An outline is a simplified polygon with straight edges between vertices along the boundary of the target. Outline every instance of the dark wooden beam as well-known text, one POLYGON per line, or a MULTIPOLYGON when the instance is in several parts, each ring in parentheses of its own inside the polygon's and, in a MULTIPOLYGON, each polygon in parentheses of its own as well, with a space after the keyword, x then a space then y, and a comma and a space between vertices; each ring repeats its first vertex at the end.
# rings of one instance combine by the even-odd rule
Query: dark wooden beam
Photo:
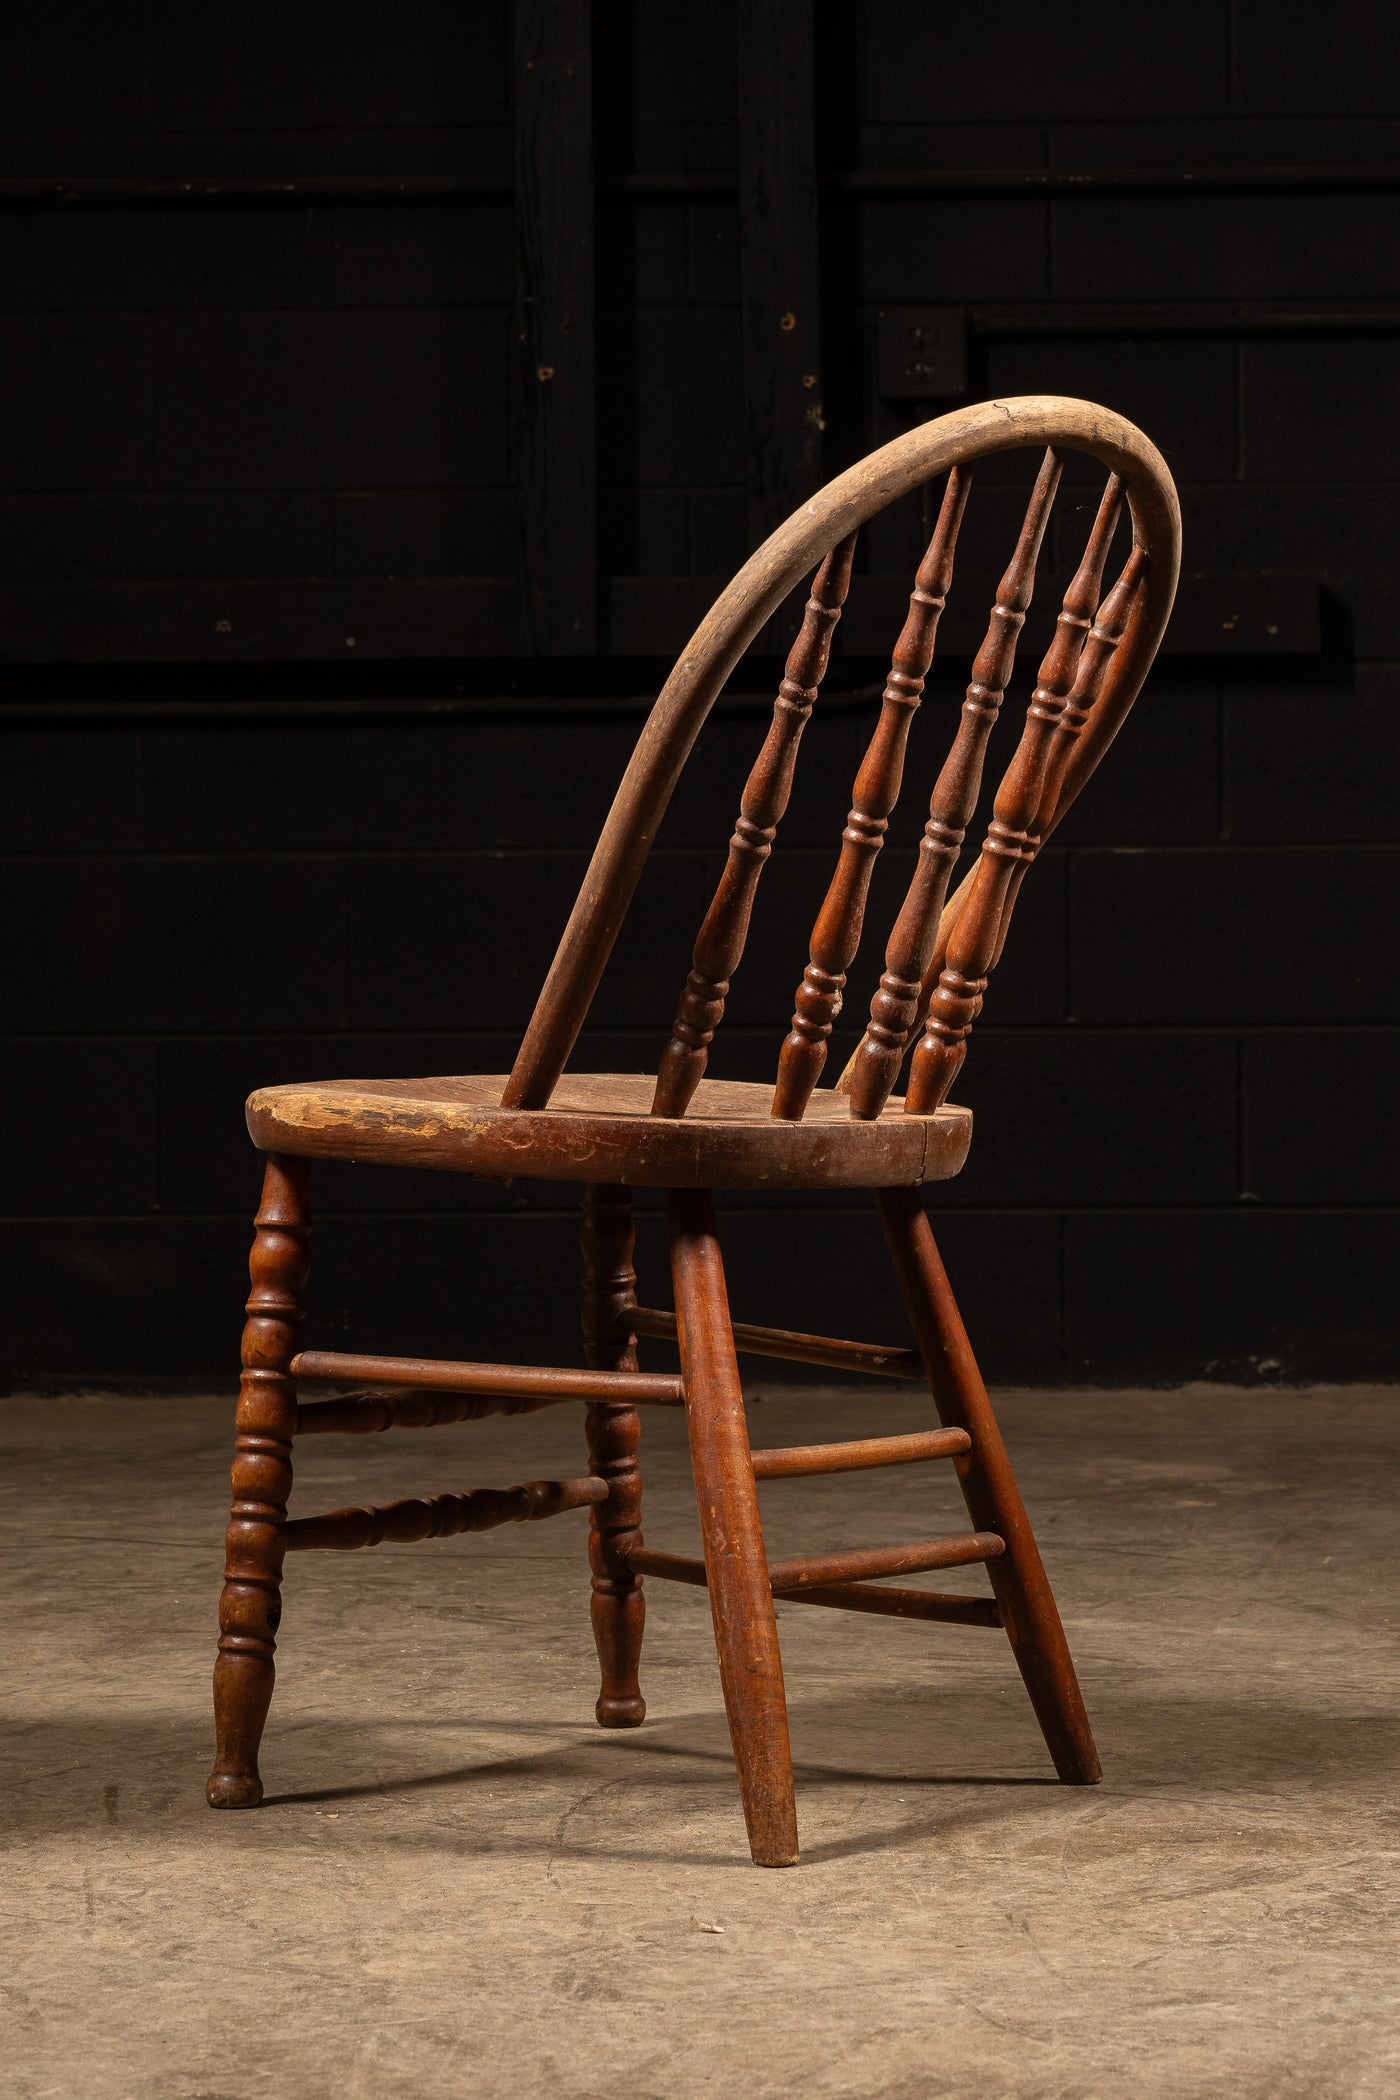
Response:
POLYGON ((819 285, 812 0, 745 0, 737 11, 741 266, 748 536, 755 547, 821 482, 823 410, 819 346, 819 285))
POLYGON ((596 651, 598 614, 594 300, 591 0, 513 0, 514 33, 518 419, 521 544, 521 647, 527 655, 577 655, 596 651))
MULTIPOLYGON (((76 663, 362 662, 519 658, 518 589, 507 579, 440 578, 417 581, 400 579, 0 584, 0 663, 76 663)), ((1321 647, 1321 586, 1315 577, 1265 576, 1183 577, 1162 654, 1219 658, 1317 656, 1321 647)), ((612 657, 673 659, 727 580, 716 576, 624 577, 608 579, 612 657)), ((843 653, 847 661, 886 657, 908 604, 908 577, 876 574, 860 578, 842 621, 843 653)), ((940 633, 940 660, 977 647, 984 615, 973 607, 950 605, 940 633)), ((1063 581, 1047 574, 1037 593, 1052 602, 1063 581)), ((781 618, 767 632, 781 634, 781 618)))

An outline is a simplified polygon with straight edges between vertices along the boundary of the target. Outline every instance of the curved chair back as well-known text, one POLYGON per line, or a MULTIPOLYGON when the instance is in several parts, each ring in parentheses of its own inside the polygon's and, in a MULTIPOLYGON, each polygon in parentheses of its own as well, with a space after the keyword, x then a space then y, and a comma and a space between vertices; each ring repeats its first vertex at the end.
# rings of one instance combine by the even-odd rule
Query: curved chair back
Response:
POLYGON ((1179 566, 1180 518, 1173 482, 1158 452, 1136 427, 1111 411, 1067 398, 1030 397, 962 409, 898 438, 830 482, 762 545, 711 607, 657 698, 617 793, 503 1095, 504 1106, 545 1106, 574 1046, 669 799, 707 713, 747 646, 804 574, 817 570, 763 746, 745 788, 724 871, 700 931, 657 1080, 653 1114, 683 1115, 699 1083, 743 949, 760 876, 788 801, 801 735, 813 709, 848 589, 858 529, 882 508, 940 475, 947 475, 936 525, 919 570, 886 685, 778 1060, 773 1115, 800 1120, 824 1067, 830 1035, 861 935, 871 874, 900 789, 908 732, 928 674, 977 461, 998 452, 1045 448, 1031 498, 972 668, 958 730, 934 788, 915 871, 885 951, 885 964, 861 1044, 841 1080, 855 1117, 872 1120, 885 1109, 913 1035, 925 1027, 911 1066, 905 1109, 928 1114, 946 1098, 999 956, 1025 871, 1116 735, 1151 665, 1172 605, 1179 566), (976 863, 950 900, 948 885, 978 800, 987 743, 1009 682, 1065 457, 1085 453, 1108 469, 1103 496, 1037 678, 1021 737, 996 793, 990 826, 976 863), (1117 579, 1104 591, 1107 558, 1124 507, 1131 522, 1131 546, 1117 579))

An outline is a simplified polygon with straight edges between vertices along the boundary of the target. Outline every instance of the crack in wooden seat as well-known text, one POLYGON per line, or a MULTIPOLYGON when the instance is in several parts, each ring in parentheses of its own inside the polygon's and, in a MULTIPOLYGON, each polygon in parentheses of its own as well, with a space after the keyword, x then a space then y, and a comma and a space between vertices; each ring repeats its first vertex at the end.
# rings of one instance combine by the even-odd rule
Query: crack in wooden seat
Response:
POLYGON ((248 1129, 267 1160, 252 1252, 215 1689, 217 1751, 207 1797, 217 1808, 256 1806, 286 1552, 435 1539, 587 1509, 600 1724, 631 1728, 646 1717, 639 1677, 647 1575, 706 1587, 752 1858, 771 1867, 795 1862, 798 1830, 774 1599, 1005 1632, 1060 1778, 1093 1784, 1099 1761, 1054 1600, 920 1193, 960 1171, 973 1133, 969 1112, 949 1100, 1033 863, 1120 729, 1153 658, 1174 598, 1180 527, 1171 477, 1148 439, 1117 414, 1080 401, 1035 397, 977 405, 910 431, 839 476, 771 536, 723 592, 679 658, 639 738, 510 1073, 311 1082, 260 1089, 247 1103, 248 1129), (583 1368, 427 1359, 302 1348, 313 1161, 327 1158, 579 1183, 583 1192, 583 1368), (942 475, 944 486, 797 984, 770 1088, 713 1073, 720 1028, 788 802, 801 744, 814 727, 843 605, 860 586, 858 534, 866 519, 942 475), (804 611, 655 1075, 565 1071, 669 799, 709 709, 744 652, 790 592, 810 577, 804 611), (981 459, 1024 448, 1033 456, 1028 505, 992 604, 858 1045, 834 1088, 819 1084, 861 950, 873 868, 894 814, 981 459), (712 1191, 870 1189, 910 1324, 908 1341, 874 1344, 732 1320, 712 1191), (566 1402, 584 1405, 587 1472, 575 1478, 423 1495, 385 1506, 289 1516, 296 1435, 372 1434, 528 1412, 566 1402), (767 1561, 756 1483, 940 1460, 953 1465, 973 1529, 949 1538, 767 1561), (927 1385, 940 1426, 900 1436, 750 1450, 738 1359, 744 1353, 927 1385), (1097 462, 1106 477, 969 871, 952 886, 1015 686, 1018 652, 1067 463, 1076 452, 1097 462), (642 1538, 638 1408, 685 1407, 704 1558, 649 1548, 642 1538), (631 1187, 665 1189, 675 1311, 637 1304, 631 1187), (876 1577, 979 1564, 991 1593, 978 1597, 891 1586, 876 1577), (638 1366, 638 1336, 677 1343, 680 1375, 638 1366), (302 1387, 350 1388, 316 1400, 302 1387))

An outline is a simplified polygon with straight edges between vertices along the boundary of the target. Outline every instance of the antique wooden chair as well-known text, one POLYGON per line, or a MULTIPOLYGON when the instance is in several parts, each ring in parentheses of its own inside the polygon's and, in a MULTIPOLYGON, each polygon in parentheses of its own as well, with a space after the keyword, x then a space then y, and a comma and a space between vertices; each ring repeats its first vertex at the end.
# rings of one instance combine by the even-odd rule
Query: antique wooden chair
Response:
POLYGON ((956 1175, 969 1148, 971 1116, 947 1101, 1027 868, 1117 732, 1151 663, 1173 601, 1180 540, 1174 487, 1157 450, 1122 417, 1079 401, 1033 397, 967 408, 905 434, 831 482, 762 545, 719 598, 675 666, 638 741, 510 1075, 282 1085, 251 1096, 247 1126, 268 1162, 254 1240, 215 1689, 218 1747, 207 1799, 219 1808, 259 1803, 258 1749, 271 1695, 284 1554, 428 1539, 589 1507, 593 1629, 601 1666, 600 1724, 635 1727, 646 1712, 638 1683, 645 1574, 709 1586, 721 1679, 754 1861, 776 1867, 798 1859, 793 1780, 773 1598, 1005 1630, 1060 1778, 1092 1784, 1101 1772, 1055 1603, 921 1200, 920 1185, 956 1175), (582 1183, 584 1370, 302 1351, 310 1161, 319 1156, 409 1164, 490 1177, 531 1176, 582 1183), (856 530, 887 503, 943 473, 947 480, 854 796, 771 1088, 703 1076, 849 584, 856 530), (668 799, 708 710, 750 641, 814 564, 815 581, 656 1076, 564 1073, 668 799), (982 644, 858 1050, 836 1088, 818 1087, 943 608, 975 461, 1019 447, 1047 448, 982 644), (731 1323, 712 1189, 872 1189, 916 1345, 890 1348, 731 1323), (524 1412, 569 1399, 586 1401, 587 1475, 288 1519, 293 1439, 524 1412), (974 1528, 963 1537, 767 1562, 755 1481, 951 1457, 974 1528), (735 1351, 927 1382, 942 1426, 915 1434, 784 1449, 750 1449, 735 1351), (1007 686, 1062 465, 1070 451, 1092 455, 1109 476, 974 866, 950 899, 949 877, 977 803, 984 753, 1007 686), (704 1545, 703 1562, 642 1545, 637 1407, 640 1403, 685 1406, 704 1545), (629 1183, 666 1189, 675 1314, 636 1304, 629 1183), (880 1585, 875 1578, 984 1562, 992 1594, 983 1598, 880 1585), (678 1340, 680 1377, 638 1369, 638 1335, 678 1340), (1100 586, 1123 504, 1131 517, 1131 549, 1113 587, 1100 586), (348 1397, 298 1401, 300 1384, 369 1385, 348 1397), (903 1099, 892 1089, 922 1023, 903 1099))

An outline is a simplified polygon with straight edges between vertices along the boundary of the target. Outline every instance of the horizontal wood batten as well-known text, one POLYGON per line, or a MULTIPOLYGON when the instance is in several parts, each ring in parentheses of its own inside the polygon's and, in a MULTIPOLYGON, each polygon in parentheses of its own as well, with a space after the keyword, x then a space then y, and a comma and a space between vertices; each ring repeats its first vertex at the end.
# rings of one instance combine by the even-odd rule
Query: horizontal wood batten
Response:
MULTIPOLYGON (((923 1360, 915 1350, 892 1348, 737 1323, 732 1329, 737 1352, 903 1379, 921 1380, 924 1376, 923 1360)), ((677 1332, 676 1315, 660 1310, 640 1307, 629 1310, 628 1320, 638 1335, 675 1340, 677 1332)))
POLYGON ((761 1479, 809 1476, 919 1462, 955 1456, 970 1449, 971 1441, 965 1430, 951 1429, 817 1445, 755 1449, 750 1453, 755 1477, 761 1479))
MULTIPOLYGON (((995 1533, 981 1532, 948 1539, 771 1562, 767 1571, 774 1595, 805 1593, 809 1588, 856 1583, 889 1574, 909 1573, 985 1562, 1002 1556, 1005 1542, 995 1533)), ((704 1561, 639 1547, 628 1554, 628 1564, 636 1573, 703 1587, 708 1587, 704 1561)))
POLYGON ((502 1490, 491 1489, 407 1499, 379 1507, 349 1508, 287 1523, 286 1550, 358 1550, 386 1542, 411 1543, 489 1529, 512 1522, 535 1521, 607 1500, 608 1484, 600 1478, 587 1476, 566 1481, 537 1481, 502 1490))
POLYGON ((574 1394, 494 1394, 474 1395, 412 1391, 359 1393, 319 1402, 304 1403, 297 1410, 296 1435, 327 1433, 372 1434, 395 1428, 418 1428, 438 1426, 494 1416, 531 1413, 575 1398, 574 1394))
POLYGON ((430 1360, 311 1351, 299 1353, 290 1366, 292 1375, 299 1380, 354 1383, 371 1382, 389 1386, 483 1395, 525 1395, 546 1399, 570 1399, 622 1403, 683 1404, 683 1391, 680 1377, 636 1372, 430 1360))
MULTIPOLYGON (((818 178, 823 194, 873 200, 953 197, 971 199, 1322 195, 1357 195, 1400 192, 1400 167, 1393 165, 1300 164, 1250 166, 855 170, 818 178)), ((12 176, 0 181, 0 206, 19 209, 45 207, 100 209, 257 206, 466 204, 511 200, 515 185, 505 170, 478 174, 324 175, 246 175, 12 176)), ((681 203, 737 197, 737 180, 723 173, 674 173, 658 171, 599 176, 595 188, 602 196, 681 203)))
MULTIPOLYGON (((0 662, 182 662, 334 660, 520 659, 519 590, 511 578, 288 579, 217 582, 132 581, 13 584, 0 587, 0 662)), ((1321 585, 1315 577, 1241 575, 1237 577, 1182 577, 1163 656, 1316 655, 1321 644, 1321 585)), ((721 576, 625 576, 607 579, 605 653, 621 657, 667 657, 703 617, 726 582, 721 576)), ((907 598, 908 578, 872 574, 857 577, 845 616, 844 655, 881 654, 888 645, 891 607, 907 598)), ((978 641, 962 605, 950 603, 940 640, 944 654, 969 651, 978 641)), ((1334 333, 1400 332, 1400 310, 1393 316, 1332 317, 1334 333)), ((1243 323, 1214 322, 1202 314, 1186 333, 1250 333, 1243 323)), ((1015 337, 1031 329, 1010 312, 993 332, 1015 337)), ((1050 576, 1039 587, 1051 596, 1064 580, 1050 576)), ((1142 333, 1158 333, 1145 318, 1142 333)), ((1077 332, 1095 333, 1084 320, 1077 332)))

